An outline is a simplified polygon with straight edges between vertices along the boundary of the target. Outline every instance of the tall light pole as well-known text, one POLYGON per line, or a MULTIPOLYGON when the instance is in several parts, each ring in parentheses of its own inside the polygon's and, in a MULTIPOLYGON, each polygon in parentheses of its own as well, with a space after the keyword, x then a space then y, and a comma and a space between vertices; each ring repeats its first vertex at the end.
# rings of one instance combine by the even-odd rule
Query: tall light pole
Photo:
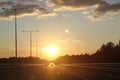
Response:
POLYGON ((37 30, 35 31, 22 31, 25 32, 29 32, 30 34, 30 57, 32 57, 32 32, 40 32, 37 30))
MULTIPOLYGON (((28 9, 26 8, 13 8, 15 9, 10 9, 14 11, 14 15, 15 23, 15 55, 16 59, 18 55, 18 50, 17 46, 18 48, 17 43, 17 10, 24 9, 28 9)), ((4 11, 6 9, 7 11, 7 8, 2 8, 4 11)))
POLYGON ((17 53, 18 49, 17 48, 17 19, 16 10, 18 9, 14 9, 15 13, 15 55, 17 59, 18 54, 17 53))
POLYGON ((38 57, 38 42, 40 41, 34 41, 36 44, 35 50, 36 54, 36 57, 38 57))
POLYGON ((41 56, 41 50, 42 44, 42 40, 38 41, 34 41, 36 44, 36 57, 42 57, 41 56), (38 50, 38 46, 40 48, 40 52, 38 50), (38 51, 40 53, 39 56, 38 55, 38 51), (40 47, 39 45, 40 42, 40 47))

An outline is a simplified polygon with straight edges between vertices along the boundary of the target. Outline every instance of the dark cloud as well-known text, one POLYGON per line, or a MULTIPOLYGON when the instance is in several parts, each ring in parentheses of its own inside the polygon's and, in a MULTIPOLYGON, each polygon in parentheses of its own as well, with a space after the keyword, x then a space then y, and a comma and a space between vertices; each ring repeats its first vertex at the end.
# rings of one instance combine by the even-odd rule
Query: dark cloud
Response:
MULTIPOLYGON (((0 18, 5 19, 13 17, 15 13, 15 9, 18 9, 16 10, 17 16, 22 17, 20 16, 37 15, 38 17, 51 16, 56 16, 56 14, 43 7, 41 7, 37 4, 33 3, 34 4, 29 4, 22 2, 18 2, 23 0, 11 0, 11 3, 10 1, 6 2, 5 3, 4 1, 4 5, 8 5, 9 3, 9 7, 7 6, 3 8, 1 9, 3 9, 1 13, 0 11, 0 18)), ((24 1, 30 2, 31 1, 36 2, 36 1, 40 2, 37 0, 26 0, 24 1)), ((3 2, 0 2, 2 5, 3 2)))
POLYGON ((39 2, 43 0, 14 0, 16 1, 27 2, 36 2, 34 1, 39 2))
POLYGON ((112 18, 104 15, 109 15, 109 16, 113 15, 118 14, 120 13, 120 3, 115 3, 117 4, 112 4, 102 5, 96 8, 93 13, 96 14, 92 16, 88 15, 91 17, 88 17, 89 19, 94 20, 99 20, 105 18, 109 18, 110 19, 112 18))
POLYGON ((3 7, 8 6, 13 4, 13 2, 9 1, 0 1, 0 8, 3 7))
POLYGON ((103 15, 107 14, 111 15, 109 14, 115 14, 120 12, 120 3, 109 4, 109 3, 104 0, 49 0, 45 2, 49 5, 49 6, 54 8, 55 11, 64 10, 83 10, 84 9, 85 10, 89 8, 94 7, 92 11, 93 18, 91 15, 91 18, 89 15, 89 18, 94 19, 92 18, 97 19, 95 20, 102 19, 99 17, 103 17, 103 15))
POLYGON ((60 8, 63 9, 68 10, 81 9, 91 7, 96 5, 100 5, 107 4, 105 1, 99 0, 49 0, 47 1, 48 5, 53 6, 51 5, 58 7, 56 8, 60 8))
POLYGON ((112 4, 101 6, 100 6, 93 12, 98 13, 108 13, 112 14, 117 13, 120 11, 120 3, 115 3, 117 4, 112 4))
POLYGON ((34 0, 19 0, 22 1, 36 1, 34 0))
POLYGON ((13 9, 16 8, 28 8, 26 9, 17 10, 17 15, 19 16, 34 15, 38 15, 38 17, 51 16, 56 16, 56 13, 49 11, 52 10, 57 11, 62 10, 60 11, 67 10, 82 10, 84 15, 85 15, 89 18, 93 19, 97 20, 105 17, 102 16, 106 15, 117 14, 120 12, 120 3, 115 3, 111 4, 107 2, 104 0, 3 0, 1 1, 0 2, 0 8, 4 7, 8 9, 4 10, 3 9, 0 13, 0 18, 6 18, 14 16, 14 12, 13 9), (46 6, 42 6, 42 5, 46 5, 46 4, 48 5, 46 9, 46 6), (88 13, 89 11, 87 10, 91 10, 90 12, 92 13, 88 13), (46 3, 43 2, 47 1, 46 2, 46 3), (50 7, 52 8, 49 8, 50 7), (51 10, 48 10, 49 9, 51 10), (89 14, 89 17, 88 16, 89 14))

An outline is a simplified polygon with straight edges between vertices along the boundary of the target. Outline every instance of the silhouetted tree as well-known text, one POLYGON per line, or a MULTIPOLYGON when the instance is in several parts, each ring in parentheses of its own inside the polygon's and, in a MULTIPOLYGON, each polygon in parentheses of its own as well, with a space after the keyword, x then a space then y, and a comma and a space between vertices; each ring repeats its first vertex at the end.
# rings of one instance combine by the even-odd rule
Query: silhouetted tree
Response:
MULTIPOLYGON (((100 49, 97 50, 94 54, 90 55, 87 53, 79 55, 73 55, 69 56, 69 55, 62 56, 56 59, 54 62, 59 63, 120 63, 120 40, 119 43, 115 45, 113 42, 108 42, 107 44, 103 44, 100 48, 100 49)), ((0 58, 0 63, 43 63, 48 61, 41 59, 34 57, 20 57, 18 58, 12 57, 8 58, 0 58)))
POLYGON ((108 42, 107 44, 103 44, 100 48, 100 49, 97 50, 94 54, 90 55, 86 54, 78 55, 67 56, 69 55, 60 57, 57 59, 56 58, 56 62, 61 62, 70 63, 85 62, 83 63, 88 62, 86 63, 91 62, 96 62, 107 63, 105 62, 110 63, 115 63, 119 62, 120 64, 120 40, 119 43, 115 45, 113 42, 108 42))

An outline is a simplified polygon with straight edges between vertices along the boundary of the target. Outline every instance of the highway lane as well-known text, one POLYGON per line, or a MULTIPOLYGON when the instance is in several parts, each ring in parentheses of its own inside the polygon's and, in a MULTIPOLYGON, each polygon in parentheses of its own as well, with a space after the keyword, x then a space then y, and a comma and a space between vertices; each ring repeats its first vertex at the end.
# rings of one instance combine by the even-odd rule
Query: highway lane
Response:
POLYGON ((99 64, 93 63, 95 64, 65 64, 55 65, 51 64, 53 65, 37 64, 23 64, 21 65, 22 64, 17 65, 13 64, 15 65, 7 64, 0 64, 0 80, 120 80, 120 64, 99 64))
POLYGON ((65 66, 70 68, 71 67, 75 70, 79 70, 74 72, 77 72, 75 73, 85 76, 87 78, 89 79, 87 80, 120 80, 120 64, 116 63, 117 64, 108 64, 104 63, 100 64, 92 63, 94 64, 70 64, 72 65, 68 64, 62 65, 60 66, 65 66), (78 73, 81 68, 83 71, 84 72, 78 73))

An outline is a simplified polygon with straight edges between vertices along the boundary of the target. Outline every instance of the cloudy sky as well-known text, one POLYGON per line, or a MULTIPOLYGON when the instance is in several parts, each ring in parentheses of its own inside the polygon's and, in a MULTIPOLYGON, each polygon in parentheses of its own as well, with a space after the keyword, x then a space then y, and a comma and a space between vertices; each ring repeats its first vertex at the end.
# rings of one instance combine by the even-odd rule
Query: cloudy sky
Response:
POLYGON ((15 9, 17 9, 17 17, 18 37, 18 50, 19 56, 28 56, 29 54, 29 33, 23 33, 23 30, 29 31, 32 30, 32 31, 39 30, 39 32, 33 33, 33 55, 35 52, 34 48, 35 46, 35 41, 38 41, 39 47, 42 46, 55 45, 60 48, 59 49, 59 55, 70 54, 91 53, 91 54, 95 52, 103 43, 105 43, 109 41, 114 41, 112 42, 117 43, 120 38, 120 0, 0 0, 0 57, 3 57, 14 56, 14 19, 15 9))

